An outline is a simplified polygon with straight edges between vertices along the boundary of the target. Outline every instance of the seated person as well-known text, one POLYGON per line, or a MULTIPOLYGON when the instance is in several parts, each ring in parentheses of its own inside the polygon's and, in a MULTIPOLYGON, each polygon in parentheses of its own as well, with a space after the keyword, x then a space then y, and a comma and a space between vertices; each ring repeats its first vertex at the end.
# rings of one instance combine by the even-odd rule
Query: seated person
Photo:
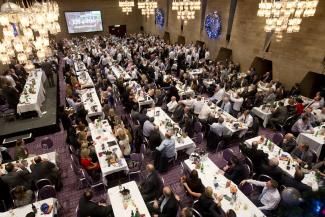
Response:
POLYGON ((153 130, 155 125, 154 124, 154 118, 152 117, 150 117, 149 120, 146 120, 143 125, 143 135, 148 138, 150 135, 150 134, 153 130))
POLYGON ((311 151, 309 149, 309 145, 307 144, 301 144, 293 150, 291 154, 294 159, 299 163, 299 165, 303 166, 308 165, 310 167, 312 165, 313 161, 313 155, 311 151))
POLYGON ((288 117, 288 112, 287 107, 285 107, 283 102, 279 102, 278 105, 278 107, 276 109, 272 108, 271 111, 272 114, 270 119, 269 120, 270 127, 273 129, 275 129, 275 124, 283 124, 286 120, 288 117))
POLYGON ((40 156, 36 156, 34 159, 35 164, 32 164, 30 167, 32 174, 34 182, 41 179, 48 179, 55 185, 56 189, 58 189, 62 187, 60 172, 58 168, 55 164, 51 162, 46 159, 42 159, 40 156))
POLYGON ((155 126, 153 131, 151 133, 148 140, 148 143, 150 150, 155 150, 161 143, 162 142, 159 130, 159 127, 157 126, 155 126))
POLYGON ((24 159, 28 157, 28 151, 26 147, 25 146, 24 140, 20 139, 17 139, 15 148, 14 159, 17 160, 24 159))
POLYGON ((100 170, 100 166, 98 162, 93 162, 93 160, 90 156, 90 149, 86 148, 82 148, 80 154, 80 164, 89 172, 93 171, 97 171, 100 170))
POLYGON ((312 188, 309 186, 303 183, 302 182, 305 176, 302 170, 298 167, 297 167, 293 178, 290 176, 284 174, 281 179, 281 184, 287 187, 291 187, 295 188, 301 192, 299 193, 303 193, 307 191, 312 191, 312 188))
POLYGON ((148 204, 148 208, 150 213, 154 213, 153 217, 165 217, 163 216, 170 217, 176 217, 177 215, 179 206, 174 194, 171 190, 170 187, 164 187, 163 190, 163 194, 159 200, 155 200, 152 204, 148 204))
POLYGON ((261 170, 261 166, 268 163, 268 156, 267 154, 263 152, 263 150, 258 149, 258 142, 256 141, 254 141, 251 148, 247 148, 247 146, 245 145, 240 146, 240 148, 244 155, 246 155, 252 162, 254 169, 254 171, 258 172, 261 170))
POLYGON ((14 191, 13 193, 14 197, 14 199, 16 207, 19 207, 27 205, 33 202, 34 194, 32 190, 30 190, 23 186, 17 186, 14 191))
POLYGON ((113 213, 111 206, 107 206, 103 204, 98 204, 90 200, 93 198, 93 192, 89 189, 87 189, 83 194, 80 199, 79 202, 79 208, 78 212, 80 217, 87 217, 91 216, 98 217, 107 217, 112 215, 113 213))
POLYGON ((192 170, 188 177, 184 176, 185 177, 181 177, 181 182, 183 185, 188 194, 189 194, 194 197, 200 197, 203 192, 204 192, 205 188, 201 181, 202 180, 198 177, 198 173, 197 170, 192 170))
POLYGON ((284 137, 283 141, 278 145, 282 148, 282 150, 285 152, 291 153, 297 146, 298 145, 293 134, 289 133, 287 133, 284 137))
POLYGON ((165 139, 162 142, 156 149, 159 152, 156 152, 155 163, 155 168, 156 168, 160 171, 166 171, 167 169, 169 159, 171 159, 175 157, 176 153, 175 142, 171 137, 172 137, 172 133, 169 131, 167 131, 165 135, 165 139))
POLYGON ((276 157, 269 160, 268 160, 267 164, 264 164, 260 166, 260 170, 258 171, 262 174, 265 174, 269 176, 273 179, 279 182, 281 180, 282 174, 282 169, 277 165, 279 165, 279 161, 276 157))
POLYGON ((14 165, 13 163, 9 163, 5 165, 5 169, 7 173, 7 174, 2 175, 1 178, 2 179, 4 183, 6 183, 9 187, 11 189, 15 188, 17 186, 23 186, 27 188, 27 189, 31 189, 31 181, 32 183, 31 177, 29 172, 25 167, 25 166, 21 164, 18 164, 14 165), (18 170, 19 167, 22 170, 18 170))
POLYGON ((314 112, 316 119, 317 123, 320 124, 325 123, 325 107, 320 108, 322 109, 314 110, 314 112))
POLYGON ((219 205, 222 198, 222 197, 215 194, 214 196, 212 187, 209 186, 205 188, 205 190, 200 196, 197 203, 194 206, 201 215, 205 217, 214 217, 213 213, 210 211, 215 209, 221 206, 219 205), (218 204, 217 206, 215 205, 218 204), (214 199, 215 198, 217 199, 214 199))
POLYGON ((311 168, 316 171, 323 177, 325 177, 325 160, 324 160, 322 161, 321 161, 316 164, 311 168))
POLYGON ((177 97, 173 96, 171 97, 171 101, 167 104, 168 112, 173 113, 175 110, 178 104, 176 100, 176 98, 177 97))
POLYGON ((146 166, 147 176, 146 176, 144 181, 140 184, 139 189, 140 187, 140 191, 145 202, 148 202, 159 198, 162 194, 163 185, 162 181, 157 172, 155 169, 154 165, 150 164, 147 164, 146 166))
POLYGON ((309 119, 307 116, 303 116, 295 122, 291 129, 292 133, 296 136, 297 136, 301 133, 313 133, 314 131, 309 119))
POLYGON ((257 186, 262 186, 263 188, 261 195, 257 198, 259 199, 255 201, 253 201, 256 206, 265 213, 265 212, 268 213, 268 211, 275 210, 278 206, 279 203, 281 199, 281 196, 277 188, 278 188, 278 182, 274 180, 272 180, 265 182, 249 179, 241 182, 241 186, 242 185, 247 182, 257 186))
POLYGON ((131 153, 131 148, 129 138, 125 131, 126 130, 124 130, 120 128, 120 129, 117 130, 118 138, 119 142, 118 142, 122 152, 124 156, 124 157, 129 158, 131 153))
POLYGON ((226 178, 229 179, 238 185, 242 180, 246 179, 248 174, 245 174, 245 169, 243 165, 236 156, 233 156, 228 163, 223 169, 223 172, 226 178))

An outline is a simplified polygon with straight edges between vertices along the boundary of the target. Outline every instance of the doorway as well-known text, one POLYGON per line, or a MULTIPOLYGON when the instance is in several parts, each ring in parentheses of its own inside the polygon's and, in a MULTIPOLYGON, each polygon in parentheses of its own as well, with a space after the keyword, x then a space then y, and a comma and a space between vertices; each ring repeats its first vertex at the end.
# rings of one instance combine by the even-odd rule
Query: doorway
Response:
POLYGON ((109 26, 109 34, 119 37, 124 37, 126 34, 126 25, 115 25, 113 26, 109 26))

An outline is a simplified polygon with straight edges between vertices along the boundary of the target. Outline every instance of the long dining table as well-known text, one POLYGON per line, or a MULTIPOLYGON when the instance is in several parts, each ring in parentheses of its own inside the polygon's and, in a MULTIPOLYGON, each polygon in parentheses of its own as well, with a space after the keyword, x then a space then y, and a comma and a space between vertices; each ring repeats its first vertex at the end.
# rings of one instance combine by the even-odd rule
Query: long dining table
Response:
POLYGON ((204 169, 199 169, 194 162, 190 159, 184 160, 184 166, 188 171, 197 170, 200 179, 201 179, 202 183, 205 187, 209 186, 213 188, 215 193, 223 195, 223 200, 221 200, 221 208, 225 211, 232 209, 236 212, 237 216, 246 217, 265 217, 262 211, 257 208, 252 202, 249 198, 248 198, 242 193, 237 185, 229 180, 221 173, 220 174, 221 169, 211 161, 211 159, 207 157, 205 160, 201 160, 204 169), (237 198, 235 202, 231 199, 232 194, 230 191, 230 187, 226 186, 228 181, 230 181, 232 186, 236 186, 237 190, 237 198), (216 187, 215 182, 219 183, 216 187))
MULTIPOLYGON (((279 168, 286 174, 292 177, 294 177, 294 176, 296 169, 295 169, 298 164, 289 153, 285 152, 278 146, 271 141, 266 138, 261 136, 259 136, 246 140, 244 144, 249 147, 249 149, 254 141, 258 142, 258 149, 262 150, 264 153, 268 154, 268 159, 277 158, 279 161, 279 168)), ((305 176, 301 183, 303 183, 310 186, 314 191, 318 190, 318 183, 314 171, 310 171, 305 169, 303 169, 305 173, 305 176)))
MULTIPOLYGON (((167 126, 167 123, 172 123, 170 124, 179 129, 180 129, 179 125, 173 121, 166 112, 162 110, 161 107, 155 107, 147 110, 147 115, 150 117, 154 117, 154 124, 159 127, 159 131, 162 138, 166 137, 165 136, 165 134, 170 128, 170 126, 167 126)), ((191 138, 187 136, 185 137, 181 136, 177 137, 175 135, 171 137, 174 139, 175 143, 176 151, 182 150, 186 149, 186 153, 191 154, 194 150, 196 146, 194 142, 191 138)))

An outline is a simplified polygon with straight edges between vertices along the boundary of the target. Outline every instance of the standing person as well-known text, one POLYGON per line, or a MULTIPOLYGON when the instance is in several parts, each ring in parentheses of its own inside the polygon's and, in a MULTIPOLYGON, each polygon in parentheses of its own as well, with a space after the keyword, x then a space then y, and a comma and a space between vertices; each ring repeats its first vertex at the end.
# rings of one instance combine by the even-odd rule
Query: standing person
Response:
POLYGON ((146 167, 147 175, 144 180, 139 187, 140 189, 140 191, 145 202, 148 202, 159 198, 162 194, 163 185, 162 181, 157 172, 155 169, 154 165, 150 164, 147 164, 146 167))
POLYGON ((42 70, 44 71, 47 77, 49 84, 50 87, 54 87, 55 85, 54 79, 54 75, 53 68, 50 62, 49 63, 47 59, 46 61, 44 61, 41 65, 42 70))
POLYGON ((156 167, 159 171, 163 172, 167 171, 168 163, 169 160, 175 157, 176 153, 175 142, 171 137, 172 137, 172 133, 169 131, 167 131, 165 135, 165 139, 162 142, 156 149, 157 150, 155 160, 155 169, 156 167))

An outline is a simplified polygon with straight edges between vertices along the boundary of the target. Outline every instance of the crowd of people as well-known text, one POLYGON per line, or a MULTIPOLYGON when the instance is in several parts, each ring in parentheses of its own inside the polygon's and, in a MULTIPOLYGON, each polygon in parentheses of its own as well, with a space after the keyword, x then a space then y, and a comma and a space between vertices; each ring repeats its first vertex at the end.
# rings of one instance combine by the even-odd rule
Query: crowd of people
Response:
MULTIPOLYGON (((301 90, 298 83, 289 92, 280 81, 272 79, 272 72, 262 74, 252 68, 243 74, 239 64, 230 60, 214 61, 207 47, 193 44, 183 45, 168 45, 161 38, 149 35, 132 34, 123 38, 98 36, 91 38, 82 37, 62 40, 57 47, 63 53, 65 65, 63 71, 66 87, 66 107, 59 107, 61 121, 67 133, 67 143, 73 147, 73 152, 78 156, 80 164, 94 179, 99 179, 101 170, 94 144, 89 128, 89 123, 93 122, 95 118, 89 118, 81 97, 82 90, 75 67, 76 61, 82 61, 85 65, 94 85, 103 110, 104 117, 110 125, 124 157, 131 169, 134 163, 130 156, 134 153, 140 153, 144 142, 148 150, 145 155, 153 162, 146 165, 146 176, 138 186, 149 211, 154 216, 176 217, 182 200, 169 186, 165 186, 159 173, 166 173, 177 154, 173 131, 169 130, 164 135, 160 135, 159 126, 155 124, 155 118, 147 115, 150 105, 139 108, 137 93, 125 79, 125 75, 129 74, 131 80, 140 84, 141 88, 153 101, 156 107, 161 107, 180 127, 191 138, 196 138, 199 132, 205 135, 207 150, 215 151, 222 140, 225 149, 235 142, 242 142, 259 134, 259 119, 251 113, 253 107, 269 105, 271 114, 268 127, 273 131, 278 130, 280 126, 290 123, 287 133, 279 145, 285 152, 291 153, 298 164, 294 177, 284 174, 278 166, 280 161, 276 158, 269 159, 268 155, 258 148, 258 143, 254 142, 251 148, 240 144, 241 156, 233 156, 219 172, 237 185, 242 186, 248 183, 263 187, 260 196, 252 202, 268 216, 274 215, 281 199, 280 186, 294 187, 301 192, 312 191, 311 187, 301 182, 305 176, 302 168, 317 170, 321 176, 325 177, 325 164, 321 157, 316 162, 308 144, 297 144, 295 138, 301 133, 313 133, 313 127, 324 124, 325 117, 324 97, 320 91, 307 105, 301 98, 301 90), (230 135, 225 123, 230 120, 221 117, 217 117, 213 111, 212 106, 219 106, 222 111, 231 115, 247 128, 230 135), (243 158, 248 158, 252 162, 250 174, 245 173, 243 158), (193 90, 194 94, 183 94, 178 87, 179 83, 193 90), (112 70, 112 66, 121 67, 126 74, 117 77, 112 70), (269 175, 270 180, 262 181, 252 179, 253 172, 257 178, 260 174, 269 175), (190 74, 193 69, 201 69, 202 73, 195 75, 190 74), (198 133, 196 129, 198 124, 201 128, 198 133)), ((24 165, 8 163, 5 168, 8 174, 1 174, 1 180, 11 189, 15 189, 14 194, 19 201, 17 206, 29 203, 33 200, 34 182, 43 178, 48 178, 60 189, 60 174, 55 165, 37 156, 34 160, 35 164, 31 166, 31 173, 25 169, 24 165)), ((223 196, 215 192, 212 186, 204 186, 196 170, 192 170, 188 175, 181 176, 179 182, 188 196, 198 201, 191 207, 182 207, 181 216, 186 217, 197 216, 197 212, 206 217, 237 216, 234 210, 223 210, 221 206, 223 196)), ((79 203, 79 216, 108 216, 113 214, 112 207, 92 202, 93 192, 87 189, 82 196, 79 203)), ((4 94, 8 88, 16 91, 18 99, 27 75, 21 67, 14 66, 1 78, 4 94)), ((23 159, 31 155, 26 148, 23 141, 17 141, 14 159, 23 159)), ((10 96, 6 100, 13 109, 19 101, 10 102, 10 96)), ((3 148, 1 158, 11 160, 3 148)), ((50 70, 45 66, 40 66, 45 70, 50 70)))

